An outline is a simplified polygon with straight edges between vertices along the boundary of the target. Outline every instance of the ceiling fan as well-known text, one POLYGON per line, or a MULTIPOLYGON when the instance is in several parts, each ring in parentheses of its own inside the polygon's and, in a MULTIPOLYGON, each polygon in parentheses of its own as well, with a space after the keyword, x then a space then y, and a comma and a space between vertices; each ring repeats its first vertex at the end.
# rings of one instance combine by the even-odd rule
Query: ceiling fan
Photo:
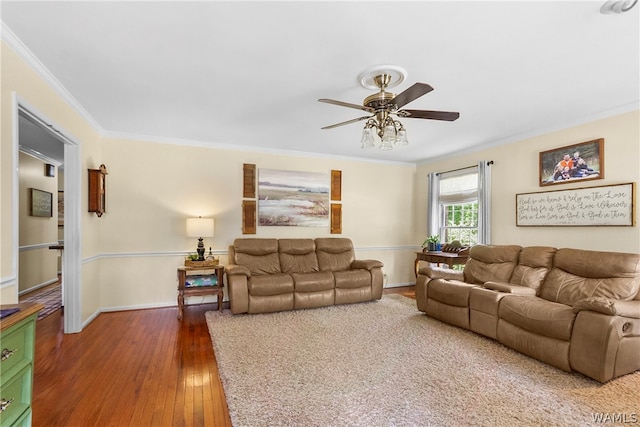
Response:
POLYGON ((385 90, 399 84, 406 78, 406 71, 399 67, 386 65, 373 67, 360 74, 359 79, 362 86, 369 89, 377 89, 378 92, 365 98, 362 105, 323 98, 317 100, 320 102, 357 109, 369 113, 369 115, 320 128, 329 129, 361 121, 367 119, 362 136, 362 148, 377 146, 384 150, 390 150, 395 145, 404 145, 408 144, 405 127, 391 116, 448 121, 453 121, 459 118, 459 112, 401 109, 400 108, 433 90, 429 84, 423 83, 417 83, 396 95, 385 90), (376 142, 373 136, 375 130, 380 139, 380 143, 376 142))

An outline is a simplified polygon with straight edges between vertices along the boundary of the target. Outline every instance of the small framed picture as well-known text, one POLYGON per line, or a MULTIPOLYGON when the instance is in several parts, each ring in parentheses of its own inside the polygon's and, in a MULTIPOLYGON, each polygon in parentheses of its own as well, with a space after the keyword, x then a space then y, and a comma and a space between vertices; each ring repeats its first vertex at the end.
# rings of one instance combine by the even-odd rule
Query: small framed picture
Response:
POLYGON ((52 193, 37 189, 31 187, 30 192, 31 205, 30 203, 31 211, 31 216, 40 217, 52 217, 52 204, 53 200, 52 197, 52 193))
POLYGON ((539 155, 539 186, 545 186, 587 180, 604 179, 604 138, 594 140, 541 152, 539 155))

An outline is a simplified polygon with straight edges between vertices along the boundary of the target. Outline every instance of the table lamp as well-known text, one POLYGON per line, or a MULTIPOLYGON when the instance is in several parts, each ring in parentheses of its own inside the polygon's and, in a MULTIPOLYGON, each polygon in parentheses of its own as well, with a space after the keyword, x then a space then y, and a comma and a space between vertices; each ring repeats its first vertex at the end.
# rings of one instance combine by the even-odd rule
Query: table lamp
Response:
POLYGON ((198 257, 198 261, 204 261, 205 248, 203 242, 204 237, 214 237, 214 219, 198 217, 199 218, 188 218, 186 225, 188 237, 197 237, 198 239, 197 251, 198 257))

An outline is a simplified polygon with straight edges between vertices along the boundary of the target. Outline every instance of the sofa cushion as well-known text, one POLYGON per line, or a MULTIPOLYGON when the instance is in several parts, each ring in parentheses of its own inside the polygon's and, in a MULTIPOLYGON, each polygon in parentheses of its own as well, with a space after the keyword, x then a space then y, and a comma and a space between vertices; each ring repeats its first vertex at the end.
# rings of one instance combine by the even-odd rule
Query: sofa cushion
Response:
POLYGON ((481 287, 475 287, 470 291, 469 304, 469 309, 476 311, 492 315, 497 319, 498 313, 498 308, 500 300, 508 294, 481 287))
POLYGON ((468 307, 454 306, 431 299, 428 299, 426 306, 425 312, 428 316, 445 322, 449 324, 461 327, 466 329, 470 329, 470 315, 468 307))
POLYGON ((531 247, 524 247, 520 252, 518 262, 509 281, 510 283, 538 290, 541 286, 553 265, 553 259, 557 249, 552 247, 533 246, 531 247))
POLYGON ((254 275, 249 279, 248 284, 249 295, 256 296, 271 296, 294 292, 294 285, 293 278, 287 274, 271 274, 269 275, 254 275))
POLYGON ((427 292, 428 298, 451 306, 468 307, 470 290, 478 286, 453 280, 440 279, 436 279, 429 282, 427 292))
POLYGON ((508 282, 518 261, 518 256, 522 246, 515 245, 476 245, 471 247, 469 253, 470 257, 465 266, 463 271, 464 275, 464 281, 468 283, 481 284, 491 280, 502 282, 508 282))
POLYGON ((281 311, 294 310, 294 293, 287 293, 283 294, 270 296, 249 296, 248 313, 254 314, 261 313, 268 313, 281 311))
POLYGON ((573 306, 579 300, 592 297, 601 297, 619 300, 631 300, 637 296, 640 285, 640 255, 633 254, 593 251, 574 249, 559 249, 554 258, 554 265, 542 287, 539 295, 544 299, 573 306))
POLYGON ((351 289, 365 287, 371 287, 372 278, 371 277, 371 273, 367 270, 348 270, 346 271, 337 271, 333 273, 335 280, 335 287, 343 289, 351 289))
POLYGON ((281 272, 278 251, 278 243, 277 239, 262 239, 250 238, 248 239, 236 239, 234 242, 235 264, 242 265, 248 268, 253 275, 274 274, 281 272))
POLYGON ((316 248, 316 253, 320 270, 325 271, 341 271, 348 270, 355 259, 352 241, 347 238, 315 238, 316 248))
POLYGON ((501 299, 498 310, 499 314, 499 318, 527 331, 543 336, 565 341, 569 341, 571 337, 571 332, 576 314, 572 312, 572 307, 562 304, 551 302, 534 296, 508 295, 501 299))
POLYGON ((494 290, 498 292, 513 294, 522 295, 536 295, 535 289, 526 286, 516 285, 509 283, 497 282, 489 281, 484 284, 484 287, 489 290, 494 290))
POLYGON ((328 290, 313 292, 294 292, 294 309, 301 309, 323 307, 333 305, 335 304, 335 292, 333 288, 328 290))
POLYGON ((334 277, 332 273, 327 271, 327 272, 297 273, 291 273, 294 283, 294 288, 295 292, 313 292, 334 289, 335 285, 334 277))
POLYGON ((335 288, 335 304, 349 304, 370 301, 373 299, 372 295, 372 291, 371 287, 360 287, 351 289, 339 288, 335 288))
POLYGON ((278 241, 280 265, 283 273, 306 273, 319 271, 318 263, 315 251, 315 243, 313 239, 281 239, 278 241))

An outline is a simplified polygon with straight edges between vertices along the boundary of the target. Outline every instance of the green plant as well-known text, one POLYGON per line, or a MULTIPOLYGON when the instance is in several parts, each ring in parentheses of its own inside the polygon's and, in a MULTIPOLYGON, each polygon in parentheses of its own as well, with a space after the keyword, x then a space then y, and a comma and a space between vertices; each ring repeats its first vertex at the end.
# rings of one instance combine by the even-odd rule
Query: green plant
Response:
POLYGON ((427 239, 422 243, 422 247, 428 246, 426 245, 429 243, 438 243, 440 239, 440 236, 438 235, 434 235, 427 237, 427 239))
POLYGON ((189 254, 188 257, 189 260, 193 261, 197 261, 199 257, 197 254, 189 254))

